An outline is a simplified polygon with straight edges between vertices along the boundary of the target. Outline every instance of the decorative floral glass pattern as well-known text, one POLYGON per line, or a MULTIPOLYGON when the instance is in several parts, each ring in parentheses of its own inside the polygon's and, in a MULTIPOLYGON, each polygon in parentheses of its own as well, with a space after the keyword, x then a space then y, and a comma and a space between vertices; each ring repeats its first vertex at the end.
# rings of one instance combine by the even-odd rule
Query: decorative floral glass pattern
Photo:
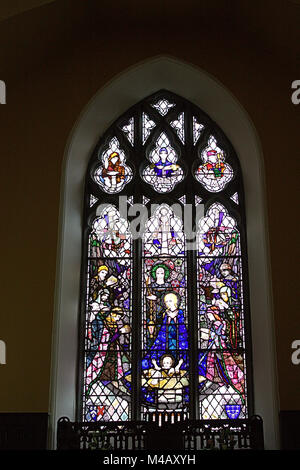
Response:
POLYGON ((166 116, 164 115, 168 114, 169 110, 175 106, 175 104, 174 103, 170 103, 167 99, 161 99, 159 100, 153 104, 152 105, 162 116, 166 116))
POLYGON ((142 140, 143 144, 145 143, 149 136, 152 130, 156 125, 154 121, 150 119, 148 115, 145 113, 143 113, 142 116, 142 140))
POLYGON ((98 200, 95 196, 91 194, 90 197, 90 207, 92 207, 98 200))
POLYGON ((194 145, 196 144, 200 137, 204 128, 204 125, 198 122, 196 118, 194 116, 193 118, 193 141, 194 145))
POLYGON ((175 120, 170 123, 171 125, 175 130, 178 136, 184 145, 185 140, 184 125, 184 113, 182 113, 177 117, 179 118, 175 120))
POLYGON ((232 200, 238 205, 239 203, 239 199, 238 194, 237 192, 233 194, 230 198, 232 200))
POLYGON ((121 127, 122 130, 128 139, 132 146, 134 145, 134 119, 132 116, 126 124, 121 127))

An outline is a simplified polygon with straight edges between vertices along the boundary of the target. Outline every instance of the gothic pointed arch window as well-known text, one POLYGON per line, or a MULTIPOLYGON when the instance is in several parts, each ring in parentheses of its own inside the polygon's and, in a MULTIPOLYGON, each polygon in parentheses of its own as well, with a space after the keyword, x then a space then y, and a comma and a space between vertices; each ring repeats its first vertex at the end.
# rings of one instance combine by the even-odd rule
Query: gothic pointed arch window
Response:
POLYGON ((136 104, 110 126, 98 142, 87 169, 85 195, 82 273, 78 399, 78 419, 85 421, 122 421, 145 420, 153 412, 180 414, 183 419, 228 419, 247 418, 253 411, 251 365, 250 319, 247 267, 247 253, 243 182, 238 158, 230 142, 215 122, 195 105, 172 93, 162 90, 136 104))

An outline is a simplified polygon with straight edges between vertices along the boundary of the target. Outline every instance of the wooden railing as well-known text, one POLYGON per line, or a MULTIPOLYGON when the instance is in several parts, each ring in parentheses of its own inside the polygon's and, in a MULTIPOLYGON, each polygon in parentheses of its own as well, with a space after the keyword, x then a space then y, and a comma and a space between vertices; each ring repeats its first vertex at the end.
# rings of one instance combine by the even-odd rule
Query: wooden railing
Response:
POLYGON ((262 419, 256 415, 249 419, 237 420, 197 420, 191 421, 178 419, 175 415, 167 420, 157 416, 149 416, 149 420, 141 422, 72 422, 65 416, 58 421, 57 436, 57 448, 61 450, 70 449, 93 450, 178 450, 227 449, 238 450, 247 449, 260 450, 264 448, 263 429, 262 419))

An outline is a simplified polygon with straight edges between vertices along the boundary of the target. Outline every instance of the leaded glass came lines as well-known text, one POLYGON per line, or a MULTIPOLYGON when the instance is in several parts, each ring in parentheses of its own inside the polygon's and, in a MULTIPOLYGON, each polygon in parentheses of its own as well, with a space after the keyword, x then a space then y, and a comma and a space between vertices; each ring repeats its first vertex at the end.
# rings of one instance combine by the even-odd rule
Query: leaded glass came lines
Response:
POLYGON ((156 191, 160 193, 166 193, 172 191, 176 185, 183 179, 183 171, 181 167, 177 162, 178 158, 176 151, 172 146, 166 133, 161 133, 155 144, 154 148, 150 153, 148 158, 150 161, 150 165, 146 166, 143 172, 143 177, 144 181, 153 186, 156 191))
POLYGON ((145 143, 149 136, 152 130, 155 126, 156 125, 154 121, 150 119, 148 115, 144 113, 143 112, 142 119, 142 140, 143 144, 145 143))
POLYGON ((171 125, 176 131, 178 135, 178 136, 184 145, 185 140, 184 127, 184 113, 182 113, 177 117, 179 118, 175 120, 170 123, 171 125))
POLYGON ((126 158, 125 152, 123 150, 120 146, 118 139, 115 137, 109 142, 109 148, 100 155, 102 165, 98 166, 94 174, 94 179, 101 189, 107 193, 119 193, 124 187, 124 186, 130 182, 132 178, 132 171, 130 167, 125 164, 126 158))
POLYGON ((216 139, 212 136, 210 136, 207 146, 201 153, 201 158, 203 162, 197 169, 195 175, 196 179, 209 191, 214 192, 218 192, 224 189, 233 176, 233 171, 230 165, 225 160, 224 151, 219 147, 218 147, 216 139))
POLYGON ((170 109, 174 107, 175 105, 174 103, 170 103, 167 99, 161 99, 156 102, 157 103, 152 104, 153 107, 163 116, 164 116, 168 113, 170 109))
POLYGON ((141 384, 143 409, 144 413, 158 410, 187 412, 188 408, 188 377, 189 365, 188 342, 188 327, 186 305, 186 271, 185 238, 181 222, 167 205, 162 204, 148 221, 144 235, 143 282, 142 356, 142 371, 141 384))
POLYGON ((221 204, 215 203, 209 209, 206 214, 199 222, 198 241, 198 315, 199 335, 198 339, 199 349, 198 361, 199 371, 199 405, 201 419, 238 418, 247 418, 246 397, 246 364, 245 359, 242 262, 241 257, 240 235, 235 221, 221 204))
POLYGON ((220 128, 200 109, 183 98, 163 90, 134 105, 111 125, 99 141, 91 158, 86 178, 83 237, 82 294, 80 320, 81 338, 79 352, 78 421, 123 421, 144 420, 158 412, 161 419, 170 419, 177 413, 185 419, 233 419, 249 417, 251 409, 250 319, 243 186, 240 165, 234 149, 220 128), (134 216, 141 208, 145 211, 138 224, 134 216), (123 197, 128 213, 124 212, 118 196, 123 197), (135 228, 140 225, 140 234, 136 237, 135 228))
POLYGON ((132 146, 133 144, 134 146, 134 117, 130 118, 128 122, 121 128, 122 130, 125 134, 132 146))
POLYGON ((131 366, 131 357, 132 343, 131 339, 132 319, 131 293, 132 289, 132 244, 127 222, 119 216, 117 209, 109 204, 93 222, 89 242, 88 280, 86 298, 85 343, 85 364, 83 402, 83 419, 88 421, 95 420, 130 420, 131 400, 131 385, 129 377, 131 366))

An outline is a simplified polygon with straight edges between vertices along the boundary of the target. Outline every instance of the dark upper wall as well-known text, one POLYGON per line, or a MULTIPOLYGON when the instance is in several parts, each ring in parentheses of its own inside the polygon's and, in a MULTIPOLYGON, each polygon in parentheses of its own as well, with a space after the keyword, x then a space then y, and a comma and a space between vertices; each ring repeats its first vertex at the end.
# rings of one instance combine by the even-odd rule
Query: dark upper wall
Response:
MULTIPOLYGON (((225 2, 206 2, 195 8, 195 2, 185 2, 186 10, 181 12, 182 1, 173 2, 170 11, 167 2, 154 2, 154 8, 135 1, 118 6, 103 2, 74 2, 59 1, 0 22, 0 42, 5 45, 0 54, 0 78, 7 81, 7 104, 0 107, 2 191, 2 267, 1 271, 2 305, 0 316, 0 338, 7 343, 7 365, 1 366, 0 411, 47 411, 50 375, 51 333, 53 310, 61 167, 66 142, 78 115, 89 100, 106 82, 131 65, 159 54, 168 54, 198 66, 214 76, 228 88, 249 113, 259 135, 264 153, 273 283, 279 386, 281 409, 300 409, 300 378, 297 366, 291 365, 291 342, 299 336, 296 296, 297 268, 295 260, 297 209, 297 180, 296 173, 300 107, 291 104, 291 81, 298 79, 295 54, 300 43, 292 44, 287 53, 286 37, 281 37, 287 24, 294 38, 293 26, 300 7, 287 1, 287 16, 272 37, 271 28, 274 23, 274 10, 270 10, 264 33, 262 9, 257 22, 249 1, 248 17, 244 8, 225 9, 225 2)), ((283 12, 282 2, 278 2, 275 11, 283 12)))
POLYGON ((10 18, 21 13, 43 5, 49 3, 54 0, 22 0, 22 3, 18 0, 1 0, 0 9, 0 21, 5 19, 10 18))

